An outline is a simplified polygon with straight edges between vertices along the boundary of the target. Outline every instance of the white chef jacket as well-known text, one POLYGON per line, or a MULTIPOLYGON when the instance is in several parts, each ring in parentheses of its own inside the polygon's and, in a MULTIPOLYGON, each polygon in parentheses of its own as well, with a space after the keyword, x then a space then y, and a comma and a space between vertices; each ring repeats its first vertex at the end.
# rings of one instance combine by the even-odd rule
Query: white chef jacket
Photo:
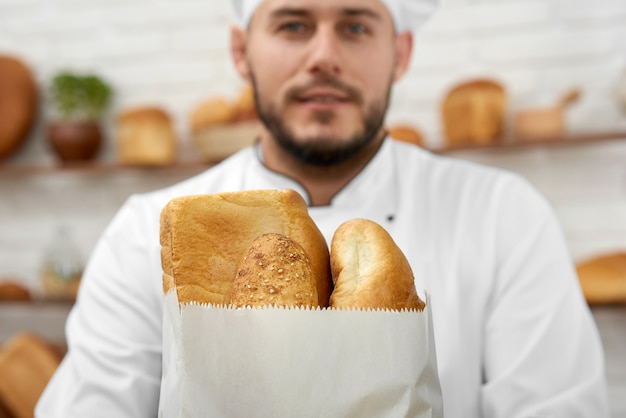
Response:
MULTIPOLYGON (((410 261, 418 290, 430 293, 438 365, 446 417, 565 417, 605 417, 609 415, 602 347, 597 329, 579 288, 576 275, 559 226, 548 203, 524 180, 517 175, 471 163, 433 155, 418 147, 387 139, 371 163, 326 206, 308 209, 328 241, 341 222, 358 217, 373 219, 387 229, 410 261)), ((69 350, 38 404, 36 417, 155 417, 158 409, 161 378, 162 324, 163 298, 159 235, 159 211, 175 196, 250 189, 294 189, 308 199, 307 193, 298 182, 264 168, 256 148, 248 148, 201 174, 166 189, 130 197, 106 229, 89 260, 75 307, 68 318, 66 330, 69 350)))

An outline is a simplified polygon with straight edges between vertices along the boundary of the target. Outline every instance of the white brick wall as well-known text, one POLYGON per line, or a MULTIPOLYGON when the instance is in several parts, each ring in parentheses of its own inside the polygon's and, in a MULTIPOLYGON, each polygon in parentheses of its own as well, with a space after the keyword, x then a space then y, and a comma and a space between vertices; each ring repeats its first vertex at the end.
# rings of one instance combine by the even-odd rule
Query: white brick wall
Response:
POLYGON ((626 139, 614 142, 605 142, 594 145, 578 145, 567 148, 562 147, 503 150, 480 153, 475 151, 455 152, 455 156, 499 167, 520 173, 535 185, 551 203, 561 223, 573 257, 577 260, 583 259, 592 255, 618 249, 626 251, 626 139))
MULTIPOLYGON (((570 87, 581 87, 584 96, 568 110, 568 127, 573 133, 626 129, 626 111, 620 109, 615 93, 619 78, 626 69, 626 1, 622 0, 445 0, 441 10, 417 39, 411 70, 393 92, 389 122, 412 122, 421 128, 431 146, 442 145, 439 103, 450 86, 468 76, 492 76, 506 84, 509 93, 511 110, 553 103, 570 87)), ((0 53, 14 53, 29 63, 44 90, 56 70, 97 71, 116 87, 116 95, 108 120, 109 133, 114 114, 126 106, 154 103, 171 110, 183 141, 187 133, 187 115, 197 102, 213 95, 236 95, 240 85, 228 54, 228 27, 232 20, 229 1, 187 0, 0 0, 0 53)), ((69 224, 86 257, 106 224, 130 192, 155 189, 187 177, 188 173, 126 171, 82 176, 70 173, 0 177, 0 276, 15 275, 37 290, 38 262, 57 225, 69 224)), ((476 152, 459 152, 454 155, 520 172, 532 181, 553 203, 575 258, 583 258, 598 252, 626 247, 626 140, 566 148, 539 148, 476 152)), ((44 110, 27 144, 9 162, 14 164, 46 162, 53 159, 43 140, 44 110)), ((100 158, 112 159, 113 147, 110 140, 100 158)))

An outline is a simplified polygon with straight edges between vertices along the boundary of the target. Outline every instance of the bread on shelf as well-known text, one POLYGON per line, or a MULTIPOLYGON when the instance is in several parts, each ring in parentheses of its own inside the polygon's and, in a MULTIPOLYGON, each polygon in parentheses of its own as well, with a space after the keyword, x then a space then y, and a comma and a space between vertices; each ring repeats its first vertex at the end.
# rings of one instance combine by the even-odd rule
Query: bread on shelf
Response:
POLYGON ((12 278, 4 279, 0 278, 0 301, 30 301, 32 297, 30 290, 26 287, 18 282, 17 279, 10 279, 12 278))
POLYGON ((388 136, 398 141, 413 144, 419 146, 424 146, 424 141, 423 136, 419 130, 415 127, 411 125, 407 124, 393 124, 388 129, 388 136))
POLYGON ((507 108, 507 94, 503 85, 495 80, 485 79, 473 79, 461 83, 453 87, 444 98, 441 108, 441 114, 446 142, 448 146, 484 145, 498 142, 503 135, 507 108))
POLYGON ((61 360, 59 354, 40 337, 31 333, 24 332, 16 335, 6 342, 0 349, 0 402, 13 418, 31 418, 36 404, 47 384, 59 365, 61 360))
POLYGON ((591 305, 626 304, 626 252, 619 252, 598 255, 577 263, 576 268, 580 284, 584 295, 587 301, 591 305))
POLYGON ((167 111, 157 106, 146 106, 131 108, 123 111, 118 115, 116 129, 116 136, 117 158, 119 163, 125 165, 157 166, 171 164, 177 159, 178 149, 178 143, 171 117, 167 111))
POLYGON ((248 146, 254 144, 260 131, 260 124, 257 117, 253 90, 250 85, 246 85, 235 99, 218 96, 212 97, 199 103, 192 111, 189 120, 192 144, 198 153, 201 159, 212 162, 221 160, 248 146))

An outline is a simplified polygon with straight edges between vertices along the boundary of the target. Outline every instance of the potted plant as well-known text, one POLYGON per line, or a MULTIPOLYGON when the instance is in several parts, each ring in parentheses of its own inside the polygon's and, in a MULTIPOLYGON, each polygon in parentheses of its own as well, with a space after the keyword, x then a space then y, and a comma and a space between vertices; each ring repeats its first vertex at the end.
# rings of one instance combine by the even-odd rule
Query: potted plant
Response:
POLYGON ((82 161, 93 159, 100 149, 102 141, 101 119, 110 102, 112 95, 112 89, 106 82, 96 75, 90 74, 83 75, 70 72, 61 72, 53 78, 50 88, 50 99, 54 115, 48 125, 47 134, 49 142, 55 152, 63 162, 82 161))

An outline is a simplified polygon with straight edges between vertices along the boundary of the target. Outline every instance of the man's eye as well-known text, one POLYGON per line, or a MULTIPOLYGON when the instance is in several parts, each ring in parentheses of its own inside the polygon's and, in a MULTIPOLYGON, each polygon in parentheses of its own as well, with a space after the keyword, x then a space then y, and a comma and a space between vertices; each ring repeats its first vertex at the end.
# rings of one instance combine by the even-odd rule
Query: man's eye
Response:
POLYGON ((348 33, 357 35, 358 34, 363 34, 367 33, 367 29, 364 25, 355 23, 353 23, 347 25, 346 29, 348 33))
POLYGON ((290 22, 283 24, 280 26, 280 30, 283 31, 295 33, 304 31, 305 27, 303 23, 297 22, 290 22))

